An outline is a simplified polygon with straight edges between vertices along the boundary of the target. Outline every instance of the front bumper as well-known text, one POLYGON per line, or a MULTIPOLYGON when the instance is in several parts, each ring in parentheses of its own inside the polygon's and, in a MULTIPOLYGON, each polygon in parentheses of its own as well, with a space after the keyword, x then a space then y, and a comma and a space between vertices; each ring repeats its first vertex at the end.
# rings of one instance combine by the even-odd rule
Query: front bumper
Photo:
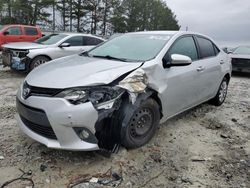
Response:
POLYGON ((8 66, 12 68, 10 69, 21 71, 26 71, 30 63, 30 58, 26 55, 28 54, 24 52, 20 52, 18 53, 23 53, 22 56, 23 57, 18 57, 18 55, 17 54, 13 55, 13 50, 4 48, 4 50, 2 52, 2 62, 4 66, 8 66))
POLYGON ((85 151, 98 150, 99 148, 97 143, 91 143, 81 140, 73 128, 79 127, 83 127, 87 129, 95 136, 95 124, 98 119, 98 113, 97 111, 90 102, 78 105, 73 105, 64 99, 60 98, 47 97, 31 96, 25 100, 21 94, 21 88, 17 94, 17 104, 18 114, 17 118, 18 124, 23 132, 33 139, 45 145, 50 148, 62 149, 66 150, 85 151), (33 123, 32 125, 28 125, 27 122, 33 123), (41 126, 48 126, 49 124, 50 128, 44 127, 41 126), (27 108, 26 111, 21 108, 27 108), (30 127, 38 125, 37 127, 30 127))

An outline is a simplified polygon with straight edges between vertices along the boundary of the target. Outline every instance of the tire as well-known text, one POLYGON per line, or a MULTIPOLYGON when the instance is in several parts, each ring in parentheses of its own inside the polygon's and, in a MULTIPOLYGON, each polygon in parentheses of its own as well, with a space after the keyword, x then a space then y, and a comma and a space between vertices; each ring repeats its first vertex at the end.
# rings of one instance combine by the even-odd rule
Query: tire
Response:
POLYGON ((224 77, 221 83, 217 93, 215 97, 210 101, 210 103, 216 106, 221 106, 224 102, 226 98, 227 94, 229 80, 225 77, 224 77))
POLYGON ((42 64, 46 63, 47 62, 51 60, 47 57, 45 56, 38 56, 34 58, 31 62, 29 68, 29 72, 33 70, 35 68, 42 64))
POLYGON ((123 133, 121 142, 123 146, 127 148, 127 149, 131 149, 140 147, 144 145, 149 141, 151 140, 155 133, 159 124, 160 118, 160 111, 158 103, 154 100, 150 98, 148 98, 140 104, 140 105, 134 112, 130 119, 128 124, 127 124, 123 133))

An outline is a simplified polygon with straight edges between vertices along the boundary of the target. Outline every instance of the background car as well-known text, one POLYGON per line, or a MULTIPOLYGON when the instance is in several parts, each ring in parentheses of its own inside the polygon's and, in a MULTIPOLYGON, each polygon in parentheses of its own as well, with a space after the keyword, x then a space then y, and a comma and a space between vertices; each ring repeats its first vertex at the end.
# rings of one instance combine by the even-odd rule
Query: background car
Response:
POLYGON ((147 143, 153 136, 159 124, 174 116, 202 103, 209 101, 213 104, 219 106, 225 101, 227 90, 231 75, 231 62, 227 54, 222 50, 209 38, 192 32, 172 31, 153 31, 151 32, 139 32, 125 34, 112 39, 87 52, 80 54, 58 59, 34 70, 26 77, 18 92, 17 97, 18 124, 27 135, 51 148, 71 150, 90 150, 105 149, 112 152, 121 144, 127 148, 137 148, 147 143))
POLYGON ((21 25, 2 25, 4 26, 0 26, 0 49, 2 49, 2 45, 7 43, 14 42, 32 42, 42 37, 42 34, 40 28, 35 26, 21 25))
POLYGON ((234 72, 241 72, 250 73, 250 46, 240 46, 236 48, 230 53, 230 57, 232 58, 232 67, 234 72))
POLYGON ((43 37, 31 43, 24 42, 16 43, 12 43, 4 45, 3 52, 2 51, 3 65, 6 66, 10 66, 12 69, 25 71, 29 72, 36 67, 48 61, 58 58, 79 53, 89 50, 95 46, 103 42, 105 39, 91 35, 76 33, 62 33, 58 34, 52 34, 43 37))

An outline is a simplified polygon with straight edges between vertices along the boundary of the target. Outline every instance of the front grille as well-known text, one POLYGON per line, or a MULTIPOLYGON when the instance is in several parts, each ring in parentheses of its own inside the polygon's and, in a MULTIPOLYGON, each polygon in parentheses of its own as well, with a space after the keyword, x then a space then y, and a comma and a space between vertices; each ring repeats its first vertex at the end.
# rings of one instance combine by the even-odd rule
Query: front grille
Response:
POLYGON ((34 132, 40 135, 50 139, 57 139, 55 134, 48 119, 46 114, 43 110, 30 107, 20 102, 17 97, 16 102, 17 110, 19 114, 21 119, 25 125, 27 127, 34 132))
POLYGON ((28 120, 21 116, 20 117, 23 122, 29 129, 38 134, 47 138, 56 140, 57 138, 52 128, 50 127, 42 126, 34 123, 28 120))
POLYGON ((62 89, 60 89, 46 88, 31 86, 30 85, 28 86, 30 89, 30 96, 34 95, 37 96, 45 96, 50 97, 54 96, 62 91, 62 89))
POLYGON ((233 58, 232 61, 232 65, 236 67, 242 67, 242 68, 246 67, 250 67, 250 59, 235 58, 233 58))

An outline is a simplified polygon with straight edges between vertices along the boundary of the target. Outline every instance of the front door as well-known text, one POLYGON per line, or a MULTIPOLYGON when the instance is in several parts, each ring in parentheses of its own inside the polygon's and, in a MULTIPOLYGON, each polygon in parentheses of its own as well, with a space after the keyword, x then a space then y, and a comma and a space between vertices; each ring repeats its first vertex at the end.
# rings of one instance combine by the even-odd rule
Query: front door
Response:
POLYGON ((8 32, 4 37, 4 43, 16 42, 20 42, 23 41, 23 34, 21 28, 22 27, 16 26, 12 26, 8 28, 4 31, 7 32, 8 32))
POLYGON ((84 51, 83 41, 83 37, 81 36, 73 36, 70 38, 65 40, 63 43, 67 43, 71 46, 65 47, 61 47, 59 46, 54 54, 55 55, 57 56, 53 58, 58 58, 71 55, 76 54, 78 54, 84 51))
POLYGON ((178 54, 185 55, 191 58, 193 62, 187 66, 179 66, 167 68, 165 70, 166 77, 165 78, 167 89, 163 92, 161 97, 165 100, 163 106, 166 117, 170 117, 178 113, 183 111, 188 108, 193 106, 196 102, 199 95, 199 90, 200 84, 198 79, 199 75, 197 69, 200 66, 197 64, 198 58, 198 54, 196 45, 193 36, 188 35, 177 39, 167 53, 164 58, 171 62, 171 54, 178 54))

